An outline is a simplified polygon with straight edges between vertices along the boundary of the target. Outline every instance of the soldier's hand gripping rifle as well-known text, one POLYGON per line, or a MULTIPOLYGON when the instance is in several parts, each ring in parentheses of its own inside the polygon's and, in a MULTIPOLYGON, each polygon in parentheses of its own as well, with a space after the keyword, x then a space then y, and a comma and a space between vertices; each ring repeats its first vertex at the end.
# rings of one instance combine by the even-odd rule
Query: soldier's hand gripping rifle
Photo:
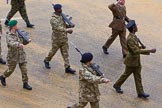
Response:
POLYGON ((17 29, 18 36, 23 39, 23 44, 26 45, 30 42, 31 42, 31 39, 28 37, 29 33, 19 29, 17 29))
POLYGON ((141 46, 142 49, 145 49, 146 47, 135 34, 135 38, 139 41, 138 42, 141 46))
MULTIPOLYGON (((104 75, 100 70, 100 66, 95 64, 96 63, 92 63, 90 66, 93 70, 94 71, 95 71, 97 76, 104 77, 104 75)), ((75 48, 77 52, 79 52, 82 57, 82 54, 80 50, 71 42, 70 42, 74 47, 75 48)))
MULTIPOLYGON (((68 17, 70 16, 63 14, 65 13, 61 13, 61 15, 63 19, 69 26, 71 28, 76 27, 74 26, 76 25, 71 22, 72 18, 73 17, 68 17)), ((55 4, 54 4, 49 1, 52 5, 54 7, 55 4)))

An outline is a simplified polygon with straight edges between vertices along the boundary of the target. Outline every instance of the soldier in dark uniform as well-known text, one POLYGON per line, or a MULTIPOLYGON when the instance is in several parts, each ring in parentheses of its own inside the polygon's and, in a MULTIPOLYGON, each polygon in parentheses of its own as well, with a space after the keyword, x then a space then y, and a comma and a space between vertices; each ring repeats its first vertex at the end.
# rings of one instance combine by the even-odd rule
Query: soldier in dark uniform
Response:
POLYGON ((147 50, 145 49, 141 49, 140 45, 139 47, 139 42, 135 34, 137 31, 137 27, 134 20, 133 20, 129 22, 126 27, 128 28, 129 32, 130 32, 128 38, 127 36, 127 41, 128 53, 124 62, 126 66, 125 69, 125 71, 121 76, 116 82, 113 87, 114 87, 117 93, 123 93, 122 89, 120 88, 127 78, 133 73, 136 87, 137 94, 140 99, 142 97, 145 98, 149 97, 149 94, 146 94, 143 89, 141 75, 141 66, 142 68, 140 60, 140 54, 149 55, 151 53, 155 53, 156 51, 156 49, 147 50))
POLYGON ((23 19, 26 23, 26 26, 30 28, 32 28, 34 25, 30 23, 29 18, 28 20, 28 16, 26 10, 25 0, 11 0, 11 9, 7 16, 5 23, 5 25, 9 25, 8 24, 10 20, 17 12, 18 10, 23 19))
POLYGON ((117 0, 117 2, 109 5, 108 7, 112 12, 113 16, 113 20, 110 24, 109 27, 112 28, 112 35, 111 35, 103 46, 102 49, 103 47, 103 51, 105 54, 109 54, 107 49, 108 49, 113 42, 119 34, 120 41, 122 48, 123 59, 124 57, 125 59, 128 50, 126 44, 126 34, 125 21, 129 22, 130 19, 126 16, 126 8, 124 4, 125 4, 125 0, 117 0))
POLYGON ((15 20, 11 20, 8 24, 10 30, 9 31, 6 35, 6 39, 8 48, 8 52, 7 57, 8 68, 0 77, 1 82, 3 86, 6 86, 6 78, 10 76, 14 71, 16 67, 16 66, 18 63, 22 74, 23 88, 28 90, 32 90, 32 88, 28 83, 28 78, 26 65, 27 63, 26 58, 26 54, 23 47, 25 46, 23 45, 24 41, 23 38, 20 38, 17 33, 16 30, 18 29, 17 25, 17 21, 15 20))

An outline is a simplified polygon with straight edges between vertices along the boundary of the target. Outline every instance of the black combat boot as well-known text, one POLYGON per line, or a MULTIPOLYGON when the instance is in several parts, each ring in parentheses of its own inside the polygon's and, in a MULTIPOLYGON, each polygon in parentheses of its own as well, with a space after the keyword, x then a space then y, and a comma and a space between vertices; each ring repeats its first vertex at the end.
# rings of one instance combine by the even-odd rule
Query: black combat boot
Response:
POLYGON ((121 93, 122 95, 123 91, 120 87, 115 87, 117 86, 113 85, 113 89, 114 87, 117 93, 121 93))
POLYGON ((149 94, 144 93, 142 94, 138 94, 138 97, 141 98, 146 98, 150 96, 149 94))
POLYGON ((6 61, 1 58, 0 59, 0 63, 2 64, 6 64, 6 61))
POLYGON ((106 53, 108 56, 109 52, 108 53, 107 48, 103 46, 102 48, 105 55, 106 53))
POLYGON ((45 66, 47 69, 51 69, 49 62, 48 63, 45 59, 44 62, 45 66))
POLYGON ((34 25, 30 23, 26 23, 26 24, 28 28, 32 28, 36 25, 34 25))
POLYGON ((70 67, 70 66, 66 68, 65 67, 65 71, 66 73, 75 74, 76 70, 74 70, 71 68, 70 67))
POLYGON ((6 80, 5 79, 7 78, 3 77, 3 75, 0 76, 1 84, 4 86, 6 86, 6 80))
POLYGON ((7 26, 8 26, 9 20, 6 20, 4 24, 7 26))
POLYGON ((32 90, 32 87, 27 83, 23 83, 23 88, 28 90, 32 90))

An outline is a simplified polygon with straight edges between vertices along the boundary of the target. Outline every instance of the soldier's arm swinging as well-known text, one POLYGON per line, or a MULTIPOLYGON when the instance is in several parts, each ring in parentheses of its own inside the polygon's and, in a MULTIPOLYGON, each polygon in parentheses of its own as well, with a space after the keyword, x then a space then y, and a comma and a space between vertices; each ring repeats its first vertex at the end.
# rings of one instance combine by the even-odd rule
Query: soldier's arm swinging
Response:
POLYGON ((80 74, 80 78, 81 76, 82 80, 85 80, 89 82, 90 83, 98 83, 96 84, 104 83, 104 78, 94 75, 90 72, 82 70, 80 70, 79 72, 80 74))
POLYGON ((131 48, 131 52, 134 54, 140 54, 149 55, 150 54, 150 50, 147 50, 141 49, 135 45, 135 42, 131 40, 129 40, 128 43, 129 48, 131 48))

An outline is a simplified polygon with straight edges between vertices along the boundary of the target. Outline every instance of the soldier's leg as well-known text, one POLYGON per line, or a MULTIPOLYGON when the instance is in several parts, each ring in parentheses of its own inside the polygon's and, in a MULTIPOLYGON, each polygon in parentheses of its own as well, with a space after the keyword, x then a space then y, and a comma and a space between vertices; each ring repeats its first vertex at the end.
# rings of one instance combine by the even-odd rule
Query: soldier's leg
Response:
POLYGON ((62 56, 64 60, 64 64, 65 70, 66 73, 75 74, 76 71, 74 70, 70 67, 69 58, 68 49, 69 51, 68 42, 69 41, 65 42, 61 45, 60 49, 62 56))
POLYGON ((79 102, 78 104, 74 104, 71 108, 83 108, 89 103, 87 102, 79 102))
POLYGON ((11 9, 8 14, 7 17, 6 21, 8 21, 4 23, 7 25, 9 23, 6 23, 10 21, 10 20, 16 13, 19 9, 20 8, 16 5, 11 5, 11 9))
POLYGON ((128 52, 126 41, 126 31, 123 31, 119 33, 120 41, 122 48, 122 52, 124 58, 125 54, 126 56, 128 52))
POLYGON ((32 90, 32 88, 28 83, 27 69, 27 68, 26 64, 28 63, 20 63, 19 66, 22 74, 23 88, 28 90, 32 90))
POLYGON ((28 81, 27 68, 26 65, 28 63, 20 63, 19 65, 22 75, 22 79, 23 83, 29 82, 28 81))
POLYGON ((8 64, 8 69, 4 72, 3 77, 7 78, 8 77, 13 73, 16 67, 16 63, 11 63, 13 64, 8 64))
POLYGON ((131 67, 127 67, 126 65, 125 71, 116 82, 114 85, 116 87, 121 87, 121 86, 125 81, 132 73, 133 71, 131 67))
POLYGON ((119 34, 119 31, 117 30, 112 29, 112 34, 108 39, 104 45, 103 47, 107 48, 111 47, 110 46, 119 34))
POLYGON ((19 7, 19 12, 21 16, 26 23, 30 23, 28 17, 25 4, 20 8, 19 7))
POLYGON ((99 101, 95 102, 90 102, 91 108, 99 108, 99 101))
POLYGON ((68 51, 69 49, 68 42, 66 42, 62 45, 61 45, 60 49, 64 62, 64 67, 67 68, 70 66, 69 59, 69 55, 68 51))
POLYGON ((52 49, 50 51, 48 55, 45 59, 45 61, 50 62, 53 56, 55 55, 59 48, 59 46, 55 40, 53 43, 52 41, 52 49))
POLYGON ((136 67, 138 68, 134 69, 134 73, 133 71, 135 83, 137 92, 137 94, 143 94, 144 92, 142 84, 141 71, 141 67, 136 67))

